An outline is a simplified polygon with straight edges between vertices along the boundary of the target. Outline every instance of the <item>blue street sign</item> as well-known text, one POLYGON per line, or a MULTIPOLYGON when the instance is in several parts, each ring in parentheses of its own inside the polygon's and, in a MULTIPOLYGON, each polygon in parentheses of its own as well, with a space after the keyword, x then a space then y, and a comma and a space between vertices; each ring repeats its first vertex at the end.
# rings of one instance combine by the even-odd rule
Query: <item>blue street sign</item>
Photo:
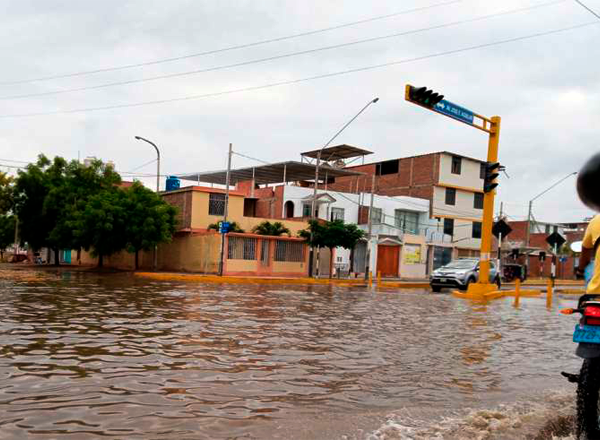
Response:
POLYGON ((219 221, 219 233, 220 233, 224 234, 229 232, 230 228, 230 222, 219 221))
POLYGON ((442 114, 446 115, 458 120, 472 125, 474 121, 474 113, 471 111, 448 101, 442 100, 434 107, 434 111, 438 112, 442 114))

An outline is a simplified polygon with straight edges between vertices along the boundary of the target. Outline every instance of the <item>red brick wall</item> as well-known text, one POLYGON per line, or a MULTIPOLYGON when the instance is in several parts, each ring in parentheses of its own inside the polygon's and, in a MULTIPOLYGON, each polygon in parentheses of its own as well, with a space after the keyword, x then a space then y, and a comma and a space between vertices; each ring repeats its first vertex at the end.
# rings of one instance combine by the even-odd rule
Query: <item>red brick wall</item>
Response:
MULTIPOLYGON (((376 176, 375 189, 376 194, 392 196, 409 196, 433 200, 433 186, 439 182, 439 154, 429 154, 425 155, 399 159, 399 172, 395 174, 376 176)), ((328 189, 337 191, 356 192, 358 182, 359 192, 371 192, 372 176, 376 169, 376 163, 348 168, 354 171, 366 173, 366 176, 336 178, 335 182, 328 185, 328 189)))

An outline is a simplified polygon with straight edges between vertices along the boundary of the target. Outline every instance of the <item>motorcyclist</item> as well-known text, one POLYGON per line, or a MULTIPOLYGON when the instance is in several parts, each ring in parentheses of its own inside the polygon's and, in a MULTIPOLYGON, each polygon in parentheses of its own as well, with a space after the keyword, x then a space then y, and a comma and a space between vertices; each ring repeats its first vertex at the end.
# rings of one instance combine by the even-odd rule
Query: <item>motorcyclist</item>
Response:
MULTIPOLYGON (((590 222, 586 230, 582 244, 582 250, 577 271, 577 275, 585 275, 587 267, 592 260, 596 260, 593 267, 593 273, 587 287, 587 293, 600 293, 600 215, 596 215, 590 222)), ((577 190, 580 198, 584 204, 596 211, 600 211, 600 153, 597 153, 586 163, 578 174, 577 183, 577 190)))

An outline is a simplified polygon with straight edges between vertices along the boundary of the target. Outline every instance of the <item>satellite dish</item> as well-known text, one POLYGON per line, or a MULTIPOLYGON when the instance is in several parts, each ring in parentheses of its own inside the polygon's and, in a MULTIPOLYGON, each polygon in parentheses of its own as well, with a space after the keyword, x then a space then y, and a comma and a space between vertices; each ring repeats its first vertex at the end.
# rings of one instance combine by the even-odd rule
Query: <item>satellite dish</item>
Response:
POLYGON ((582 241, 579 241, 571 243, 570 247, 573 252, 577 253, 581 253, 582 251, 582 241))

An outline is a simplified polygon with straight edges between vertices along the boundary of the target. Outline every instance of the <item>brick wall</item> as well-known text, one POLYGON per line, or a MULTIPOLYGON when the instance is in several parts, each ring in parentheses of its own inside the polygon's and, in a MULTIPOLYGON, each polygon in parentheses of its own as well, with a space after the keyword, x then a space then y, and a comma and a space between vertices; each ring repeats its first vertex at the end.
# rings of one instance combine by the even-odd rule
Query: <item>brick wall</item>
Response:
MULTIPOLYGON (((376 194, 391 196, 408 196, 432 200, 433 196, 433 186, 439 182, 439 154, 429 154, 420 156, 399 159, 399 173, 376 176, 375 189, 376 194)), ((359 192, 371 192, 372 176, 375 172, 377 164, 369 164, 348 168, 354 171, 365 173, 367 176, 336 178, 334 183, 328 185, 329 190, 357 193, 357 185, 359 192)))
POLYGON ((177 209, 177 228, 180 229, 191 228, 191 221, 192 215, 191 211, 192 207, 192 191, 185 191, 187 192, 166 193, 162 195, 163 200, 173 206, 177 209))

